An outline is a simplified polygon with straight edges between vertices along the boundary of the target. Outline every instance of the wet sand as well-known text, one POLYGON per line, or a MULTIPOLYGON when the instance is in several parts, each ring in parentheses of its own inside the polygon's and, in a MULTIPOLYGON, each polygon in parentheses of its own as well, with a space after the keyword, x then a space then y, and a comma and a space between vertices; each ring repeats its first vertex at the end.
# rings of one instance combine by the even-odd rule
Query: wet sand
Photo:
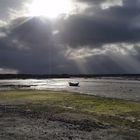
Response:
POLYGON ((101 123, 94 121, 90 122, 90 120, 86 119, 81 119, 81 121, 74 120, 70 118, 66 118, 65 115, 48 114, 47 112, 42 113, 38 112, 34 112, 27 110, 20 110, 22 109, 15 106, 0 106, 0 139, 3 140, 34 140, 129 140, 138 140, 139 137, 138 130, 133 129, 123 128, 101 123))
MULTIPOLYGON (((69 106, 65 111, 64 108, 60 108, 56 105, 60 105, 63 100, 68 99, 62 103, 67 103, 71 98, 70 102, 76 103, 77 99, 87 101, 87 108, 88 104, 92 103, 90 98, 85 95, 79 95, 75 98, 76 94, 71 94, 67 95, 68 93, 59 95, 61 94, 54 93, 53 99, 52 99, 52 94, 44 95, 48 92, 42 92, 42 95, 38 93, 39 97, 31 91, 31 96, 29 96, 29 92, 22 93, 22 92, 17 91, 14 93, 12 91, 8 97, 9 92, 1 93, 0 106, 0 140, 43 140, 139 140, 140 136, 140 112, 135 113, 132 109, 133 114, 129 116, 125 114, 114 114, 110 113, 110 116, 107 112, 107 118, 103 115, 94 114, 88 115, 91 113, 82 112, 78 106, 75 111, 71 111, 71 109, 69 106), (58 97, 62 95, 67 98, 62 98, 62 101, 58 97), (45 102, 49 102, 43 106, 42 106, 45 97, 45 102), (29 97, 32 102, 27 101, 29 97), (137 119, 133 120, 134 115, 137 119), (56 108, 53 107, 54 103, 55 103, 56 108), (55 98, 56 94, 58 96, 55 98), (112 121, 110 124, 110 119, 112 121), (53 101, 52 103, 49 101, 53 101), (125 123, 125 125, 122 124, 125 123)), ((103 101, 107 100, 107 107, 109 103, 121 102, 122 108, 126 101, 118 101, 114 100, 95 97, 93 100, 97 104, 103 101)), ((115 105, 116 107, 114 110, 120 109, 115 105)), ((80 104, 83 102, 79 102, 76 106, 80 104)), ((94 108, 94 106, 88 108, 94 108)), ((130 107, 131 109, 131 102, 130 107)))
POLYGON ((62 79, 44 79, 40 80, 34 79, 28 79, 24 80, 20 79, 10 80, 0 80, 0 90, 26 90, 44 90, 63 91, 75 92, 79 93, 95 95, 105 97, 116 98, 121 99, 125 99, 137 101, 140 101, 140 93, 139 95, 140 87, 140 81, 132 79, 133 80, 121 79, 114 78, 110 79, 103 79, 105 78, 100 79, 90 78, 91 79, 77 78, 64 78, 66 79, 60 78, 62 79), (72 81, 77 81, 81 84, 80 85, 79 87, 70 87, 68 83, 68 82, 72 81))

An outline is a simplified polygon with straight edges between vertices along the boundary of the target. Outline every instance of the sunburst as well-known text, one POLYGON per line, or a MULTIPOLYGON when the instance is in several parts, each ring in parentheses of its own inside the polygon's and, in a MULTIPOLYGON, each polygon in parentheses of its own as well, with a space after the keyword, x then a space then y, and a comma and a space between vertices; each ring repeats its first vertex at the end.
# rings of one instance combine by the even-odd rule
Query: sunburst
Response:
POLYGON ((62 14, 69 14, 72 9, 72 4, 71 0, 33 0, 29 7, 29 10, 30 16, 43 16, 51 18, 54 18, 62 14))

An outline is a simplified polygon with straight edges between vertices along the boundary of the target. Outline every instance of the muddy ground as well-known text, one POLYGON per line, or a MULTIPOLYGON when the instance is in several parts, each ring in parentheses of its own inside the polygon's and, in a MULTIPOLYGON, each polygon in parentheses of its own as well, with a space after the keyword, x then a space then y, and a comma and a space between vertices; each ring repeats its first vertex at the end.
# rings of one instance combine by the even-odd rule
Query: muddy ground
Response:
POLYGON ((71 114, 50 114, 50 113, 46 111, 42 112, 35 112, 28 109, 23 108, 16 106, 10 106, 0 105, 0 140, 139 140, 139 134, 138 130, 119 127, 114 125, 105 124, 95 121, 91 121, 85 117, 84 119, 78 120, 71 119, 71 117, 67 117, 71 114))

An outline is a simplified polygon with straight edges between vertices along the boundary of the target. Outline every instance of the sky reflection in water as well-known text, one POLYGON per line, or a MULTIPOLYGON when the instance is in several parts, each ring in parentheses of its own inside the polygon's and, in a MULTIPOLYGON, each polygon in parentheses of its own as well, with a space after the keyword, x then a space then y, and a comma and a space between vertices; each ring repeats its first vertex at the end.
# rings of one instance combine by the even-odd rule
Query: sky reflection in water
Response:
POLYGON ((92 79, 76 78, 72 78, 70 79, 47 79, 39 80, 35 79, 23 80, 0 80, 0 90, 4 90, 19 89, 24 90, 24 89, 43 90, 49 90, 60 91, 62 90, 66 91, 77 92, 87 94, 97 95, 101 96, 126 99, 136 100, 140 101, 140 93, 139 95, 140 87, 140 81, 130 80, 109 79, 92 79), (71 81, 78 81, 80 82, 80 86, 78 87, 70 87, 67 83, 71 81))

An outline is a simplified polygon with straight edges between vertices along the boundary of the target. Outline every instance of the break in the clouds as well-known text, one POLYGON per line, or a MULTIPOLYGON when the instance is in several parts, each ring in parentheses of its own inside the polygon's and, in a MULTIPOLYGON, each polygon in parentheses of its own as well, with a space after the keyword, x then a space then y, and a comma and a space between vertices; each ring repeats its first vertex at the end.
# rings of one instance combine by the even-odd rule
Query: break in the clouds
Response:
POLYGON ((21 1, 13 0, 10 1, 6 0, 0 0, 0 68, 0 72, 13 73, 33 73, 46 74, 61 73, 76 74, 81 73, 88 74, 130 73, 140 73, 140 0, 90 0, 70 0, 73 4, 73 8, 67 13, 62 14, 52 18, 48 15, 41 17, 31 16, 28 8, 32 0, 21 1))

